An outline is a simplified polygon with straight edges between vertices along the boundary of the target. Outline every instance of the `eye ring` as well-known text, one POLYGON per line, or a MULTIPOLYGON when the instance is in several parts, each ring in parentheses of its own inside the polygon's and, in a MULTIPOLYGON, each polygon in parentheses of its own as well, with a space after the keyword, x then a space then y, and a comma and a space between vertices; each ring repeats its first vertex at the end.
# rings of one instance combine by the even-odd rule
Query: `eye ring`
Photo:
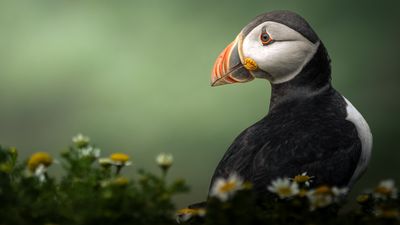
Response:
POLYGON ((260 38, 261 42, 264 46, 270 44, 274 41, 271 37, 267 32, 263 32, 262 34, 261 32, 260 38))

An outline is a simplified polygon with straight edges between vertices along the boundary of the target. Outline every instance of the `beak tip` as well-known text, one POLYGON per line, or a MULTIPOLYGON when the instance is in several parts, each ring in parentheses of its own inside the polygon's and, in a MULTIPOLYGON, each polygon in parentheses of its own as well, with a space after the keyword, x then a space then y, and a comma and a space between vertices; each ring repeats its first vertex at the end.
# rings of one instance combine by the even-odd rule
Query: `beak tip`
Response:
POLYGON ((218 86, 217 82, 210 82, 210 86, 213 87, 218 86))
POLYGON ((210 82, 210 86, 213 87, 221 85, 219 84, 220 82, 219 81, 221 80, 217 79, 218 78, 214 75, 216 74, 212 74, 210 82))

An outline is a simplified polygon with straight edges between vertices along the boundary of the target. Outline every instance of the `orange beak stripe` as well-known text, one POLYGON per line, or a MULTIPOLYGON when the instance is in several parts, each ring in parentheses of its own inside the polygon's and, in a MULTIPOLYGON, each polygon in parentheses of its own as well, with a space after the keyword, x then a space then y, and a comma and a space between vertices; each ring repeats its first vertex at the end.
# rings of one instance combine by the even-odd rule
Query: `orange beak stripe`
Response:
MULTIPOLYGON (((229 69, 229 61, 231 50, 235 43, 235 41, 233 41, 222 51, 215 62, 213 69, 212 78, 212 83, 214 83, 219 80, 223 78, 223 76, 227 74, 229 69)), ((228 82, 233 83, 238 82, 230 76, 226 76, 225 79, 228 82)))
POLYGON ((233 42, 230 43, 219 55, 214 64, 211 75, 211 86, 218 86, 226 84, 238 83, 242 83, 250 81, 256 78, 249 72, 257 69, 257 65, 254 60, 250 59, 245 60, 245 65, 242 61, 243 57, 241 49, 242 38, 242 34, 240 33, 233 42))

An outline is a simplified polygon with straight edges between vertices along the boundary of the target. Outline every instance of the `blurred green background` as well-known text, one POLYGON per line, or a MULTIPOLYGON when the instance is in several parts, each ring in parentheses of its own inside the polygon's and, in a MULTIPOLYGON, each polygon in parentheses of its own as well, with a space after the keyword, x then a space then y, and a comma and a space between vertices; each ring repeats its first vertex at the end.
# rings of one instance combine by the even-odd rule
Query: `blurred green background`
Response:
MULTIPOLYGON (((400 48, 400 1, 322 1, 318 0, 230 1, 147 0, 135 1, 9 1, 0 2, 0 144, 17 147, 24 158, 36 151, 49 151, 55 154, 69 144, 73 135, 79 132, 86 134, 103 150, 103 156, 115 151, 126 152, 130 154, 136 167, 157 171, 153 156, 160 152, 169 152, 175 155, 175 164, 171 171, 171 177, 184 177, 192 187, 192 193, 177 199, 179 206, 202 200, 206 195, 210 178, 216 165, 236 135, 266 114, 269 102, 270 86, 265 80, 257 80, 249 83, 211 88, 209 84, 210 71, 217 56, 228 43, 233 40, 241 29, 258 14, 275 9, 290 9, 306 17, 327 47, 332 59, 334 86, 354 104, 369 122, 374 136, 374 149, 369 170, 357 185, 357 189, 372 185, 382 178, 392 177, 400 181, 400 150, 399 146, 400 132, 399 70, 400 48)), ((58 173, 60 168, 56 165, 51 169, 51 173, 58 173)))

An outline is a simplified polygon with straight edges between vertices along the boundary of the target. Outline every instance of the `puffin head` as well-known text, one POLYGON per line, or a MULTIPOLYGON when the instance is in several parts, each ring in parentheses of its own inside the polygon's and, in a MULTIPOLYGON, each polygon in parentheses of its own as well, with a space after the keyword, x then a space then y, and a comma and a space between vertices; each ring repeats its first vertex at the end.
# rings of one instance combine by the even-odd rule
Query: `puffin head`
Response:
POLYGON ((269 80, 273 84, 280 84, 294 79, 315 56, 319 49, 323 49, 324 58, 329 58, 324 48, 317 35, 306 21, 300 16, 295 13, 288 11, 272 11, 258 16, 246 26, 242 30, 237 36, 234 41, 227 46, 218 57, 214 65, 211 76, 211 85, 216 86, 234 83, 242 83, 250 81, 256 78, 261 78, 269 80))

